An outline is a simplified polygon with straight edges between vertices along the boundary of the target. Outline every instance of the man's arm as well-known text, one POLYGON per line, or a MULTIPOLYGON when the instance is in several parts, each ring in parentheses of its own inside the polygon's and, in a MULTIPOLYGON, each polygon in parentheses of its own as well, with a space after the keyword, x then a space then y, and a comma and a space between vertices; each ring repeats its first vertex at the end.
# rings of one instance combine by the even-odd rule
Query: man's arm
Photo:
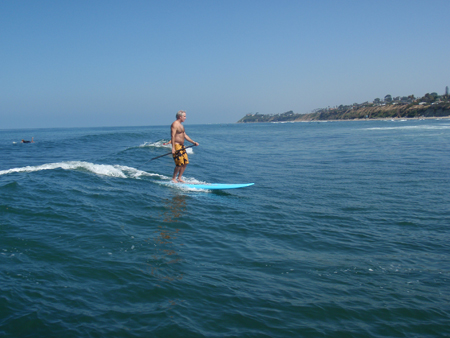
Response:
POLYGON ((173 123, 171 126, 171 138, 172 150, 172 154, 175 154, 175 142, 176 128, 173 123))
POLYGON ((186 140, 187 140, 196 146, 200 145, 198 144, 200 143, 195 142, 185 133, 184 132, 184 136, 186 140))

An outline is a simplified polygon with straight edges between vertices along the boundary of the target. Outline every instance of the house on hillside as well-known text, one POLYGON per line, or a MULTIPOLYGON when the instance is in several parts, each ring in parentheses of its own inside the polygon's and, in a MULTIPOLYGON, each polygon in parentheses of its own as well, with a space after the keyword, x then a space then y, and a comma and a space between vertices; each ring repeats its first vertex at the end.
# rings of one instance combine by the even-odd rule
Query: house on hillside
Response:
POLYGON ((401 103, 405 103, 405 104, 413 102, 411 101, 413 100, 409 97, 403 96, 400 100, 401 103))

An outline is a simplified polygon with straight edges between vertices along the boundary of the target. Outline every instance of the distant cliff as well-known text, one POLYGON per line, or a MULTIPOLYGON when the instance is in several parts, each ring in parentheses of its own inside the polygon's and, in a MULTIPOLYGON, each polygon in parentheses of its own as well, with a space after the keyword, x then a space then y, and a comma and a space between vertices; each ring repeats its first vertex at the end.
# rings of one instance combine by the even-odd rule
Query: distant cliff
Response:
POLYGON ((329 120, 381 119, 392 118, 409 118, 432 117, 443 117, 450 116, 450 99, 445 99, 444 101, 434 102, 415 102, 406 104, 402 103, 376 104, 364 104, 348 106, 341 106, 334 108, 319 109, 312 113, 306 114, 295 114, 292 110, 281 114, 248 114, 238 121, 238 123, 273 122, 329 120))

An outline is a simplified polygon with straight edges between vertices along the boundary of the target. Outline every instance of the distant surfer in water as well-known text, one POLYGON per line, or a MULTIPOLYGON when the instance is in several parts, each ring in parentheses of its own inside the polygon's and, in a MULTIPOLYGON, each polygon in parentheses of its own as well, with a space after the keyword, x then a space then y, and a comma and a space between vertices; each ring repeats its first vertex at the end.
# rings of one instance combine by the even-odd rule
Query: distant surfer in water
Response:
POLYGON ((182 124, 186 119, 186 111, 181 110, 176 113, 176 121, 173 122, 171 126, 171 134, 172 154, 176 165, 174 171, 173 175, 172 182, 176 183, 179 182, 184 183, 182 176, 189 162, 185 147, 184 146, 184 141, 185 139, 190 142, 196 146, 200 144, 191 139, 186 133, 183 125, 182 124))
POLYGON ((21 143, 34 143, 34 138, 32 137, 31 141, 28 141, 23 139, 22 138, 21 143))

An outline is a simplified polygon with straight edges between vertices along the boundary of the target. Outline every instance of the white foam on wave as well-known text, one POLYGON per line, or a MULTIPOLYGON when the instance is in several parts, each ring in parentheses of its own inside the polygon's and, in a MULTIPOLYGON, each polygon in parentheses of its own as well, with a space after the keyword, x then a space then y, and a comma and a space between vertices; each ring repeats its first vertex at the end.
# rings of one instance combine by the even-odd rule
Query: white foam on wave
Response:
POLYGON ((163 179, 168 179, 168 177, 162 175, 146 172, 132 167, 117 165, 97 164, 81 161, 70 161, 66 162, 44 164, 39 166, 30 166, 5 170, 0 171, 0 175, 5 175, 13 173, 28 172, 33 172, 45 170, 63 169, 66 170, 84 170, 98 175, 123 178, 133 178, 138 179, 142 176, 159 177, 163 179))
MULTIPOLYGON (((172 188, 184 191, 210 191, 206 189, 194 188, 189 186, 182 183, 174 183, 170 180, 171 181, 162 181, 157 183, 161 184, 172 188)), ((207 182, 201 181, 198 180, 192 177, 189 177, 183 176, 183 180, 188 184, 208 184, 207 182)))
POLYGON ((162 185, 164 185, 174 189, 177 189, 183 191, 189 191, 196 192, 194 191, 211 192, 208 189, 196 188, 186 185, 182 183, 174 183, 170 181, 168 182, 157 182, 160 183, 162 185))
POLYGON ((170 149, 171 148, 171 144, 163 144, 169 142, 169 140, 159 140, 161 141, 151 142, 145 142, 145 143, 140 145, 139 147, 161 147, 170 149))
MULTIPOLYGON (((170 151, 172 147, 170 143, 166 144, 163 144, 168 142, 171 140, 159 140, 161 141, 153 142, 145 142, 145 143, 140 145, 139 147, 150 147, 163 148, 168 149, 168 153, 170 151)), ((186 151, 189 154, 193 154, 193 148, 187 148, 186 151)))

